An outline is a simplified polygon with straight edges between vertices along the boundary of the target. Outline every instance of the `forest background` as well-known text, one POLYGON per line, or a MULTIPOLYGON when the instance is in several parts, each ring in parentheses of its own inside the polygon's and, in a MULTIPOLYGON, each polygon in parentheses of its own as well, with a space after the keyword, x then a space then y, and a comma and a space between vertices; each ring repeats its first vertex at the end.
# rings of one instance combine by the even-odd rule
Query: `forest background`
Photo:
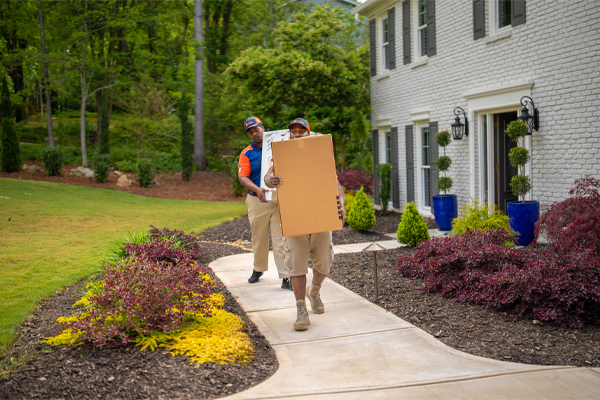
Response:
MULTIPOLYGON (((193 123, 195 77, 194 0, 40 0, 22 1, 0 0, 0 77, 7 76, 13 119, 16 123, 24 160, 40 159, 43 148, 52 144, 48 131, 44 73, 44 62, 47 66, 54 141, 63 149, 69 164, 94 164, 94 154, 98 154, 102 120, 109 121, 109 148, 113 165, 124 172, 133 171, 141 158, 149 158, 157 169, 168 172, 181 170, 181 129, 176 110, 183 95, 190 105, 189 120, 193 123)), ((312 131, 333 135, 337 169, 371 173, 370 105, 367 30, 347 12, 329 5, 317 6, 282 0, 203 0, 204 133, 206 169, 235 172, 240 151, 250 142, 241 125, 250 115, 261 118, 267 130, 285 129, 291 119, 301 116, 310 122, 312 131)))

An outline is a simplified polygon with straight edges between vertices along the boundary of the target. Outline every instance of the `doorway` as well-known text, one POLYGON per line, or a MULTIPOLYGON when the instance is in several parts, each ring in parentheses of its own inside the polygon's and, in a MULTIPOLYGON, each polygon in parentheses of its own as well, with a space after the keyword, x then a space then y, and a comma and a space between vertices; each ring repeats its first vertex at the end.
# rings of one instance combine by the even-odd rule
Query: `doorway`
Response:
POLYGON ((494 197, 495 203, 504 213, 507 213, 507 202, 518 200, 518 197, 514 195, 510 186, 511 179, 518 174, 518 169, 510 165, 508 155, 511 149, 517 145, 509 139, 505 132, 507 125, 518 118, 517 111, 494 114, 494 142, 495 146, 494 157, 495 175, 494 173, 495 188, 496 188, 494 197))

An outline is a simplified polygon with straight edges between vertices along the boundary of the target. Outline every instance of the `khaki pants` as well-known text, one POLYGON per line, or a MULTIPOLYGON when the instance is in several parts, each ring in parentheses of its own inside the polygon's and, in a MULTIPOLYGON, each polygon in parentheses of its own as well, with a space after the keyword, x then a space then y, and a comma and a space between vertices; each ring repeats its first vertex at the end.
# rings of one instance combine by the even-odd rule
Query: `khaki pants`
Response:
POLYGON ((317 233, 285 238, 286 251, 285 263, 289 269, 289 275, 292 277, 304 275, 308 273, 308 264, 309 258, 313 263, 313 268, 324 275, 328 275, 332 264, 334 256, 331 231, 317 233))
POLYGON ((261 272, 267 271, 268 267, 269 239, 269 231, 270 231, 274 257, 279 276, 281 279, 289 277, 288 269, 284 262, 285 254, 280 215, 277 201, 271 201, 263 204, 256 196, 252 196, 248 194, 246 198, 248 213, 252 234, 252 243, 254 258, 254 270, 261 272))

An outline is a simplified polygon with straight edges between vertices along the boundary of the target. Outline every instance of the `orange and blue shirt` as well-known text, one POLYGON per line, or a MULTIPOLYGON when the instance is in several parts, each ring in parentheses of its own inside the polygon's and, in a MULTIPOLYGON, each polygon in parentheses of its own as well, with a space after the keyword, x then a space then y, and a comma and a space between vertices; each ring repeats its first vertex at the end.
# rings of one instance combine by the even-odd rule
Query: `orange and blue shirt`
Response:
MULTIPOLYGON (((249 177, 256 186, 260 187, 262 156, 262 147, 252 143, 242 151, 240 155, 238 167, 238 177, 246 176, 249 177)), ((253 196, 258 196, 254 191, 247 190, 247 193, 253 196)))

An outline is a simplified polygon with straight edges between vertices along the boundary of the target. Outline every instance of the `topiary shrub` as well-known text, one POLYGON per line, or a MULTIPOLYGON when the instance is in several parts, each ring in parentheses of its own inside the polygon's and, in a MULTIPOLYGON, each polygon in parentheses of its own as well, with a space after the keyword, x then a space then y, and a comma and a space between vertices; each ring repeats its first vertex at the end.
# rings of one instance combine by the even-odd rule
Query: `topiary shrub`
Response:
POLYGON ((375 224, 376 220, 375 213, 367 198, 362 186, 359 191, 356 193, 354 201, 347 216, 347 222, 351 229, 359 231, 369 231, 375 224))
POLYGON ((9 118, 2 119, 1 141, 2 139, 1 148, 1 170, 8 173, 17 172, 21 169, 22 159, 17 133, 13 121, 9 118))
POLYGON ((466 233, 468 229, 479 230, 483 231, 495 228, 500 228, 511 232, 508 216, 501 211, 494 203, 490 206, 487 202, 480 204, 476 198, 471 198, 471 204, 465 204, 461 207, 460 216, 452 221, 452 228, 453 234, 462 234, 466 233))
POLYGON ((518 168, 519 174, 515 176, 511 179, 510 184, 513 194, 523 198, 532 188, 530 177, 524 174, 524 167, 530 159, 528 150, 521 146, 521 139, 528 134, 528 128, 526 123, 520 119, 510 122, 505 131, 506 135, 518 145, 510 150, 508 155, 511 166, 518 168))
POLYGON ((381 163, 383 164, 378 164, 376 168, 380 183, 380 188, 379 197, 381 209, 383 214, 385 214, 387 210, 388 204, 391 196, 391 164, 387 163, 381 163))
POLYGON ((59 145, 55 147, 48 147, 44 149, 42 155, 42 159, 45 171, 48 176, 60 176, 62 170, 64 165, 64 155, 59 145))
POLYGON ((149 160, 145 159, 141 159, 138 165, 137 171, 135 176, 138 183, 142 187, 150 188, 155 176, 155 172, 154 168, 152 164, 149 160))
POLYGON ((192 143, 192 126, 188 118, 189 110, 185 92, 183 92, 179 106, 179 117, 181 125, 181 141, 182 171, 182 177, 184 181, 189 181, 193 170, 194 162, 192 143))
POLYGON ((97 182, 101 183, 105 183, 108 179, 110 171, 110 154, 98 154, 94 156, 94 176, 97 182))
POLYGON ((600 180, 588 176, 575 181, 575 185, 568 193, 573 196, 563 201, 554 203, 547 211, 542 214, 535 226, 535 243, 541 233, 546 233, 549 242, 556 252, 563 254, 575 250, 588 250, 595 254, 600 256, 600 180))
POLYGON ((447 130, 438 132, 435 136, 435 140, 438 145, 443 148, 443 155, 436 160, 435 163, 439 171, 443 173, 444 176, 437 179, 436 186, 439 192, 444 192, 444 195, 446 195, 448 190, 452 187, 453 183, 452 179, 446 176, 448 170, 452 162, 451 158, 445 155, 445 148, 449 145, 451 137, 447 130))
POLYGON ((549 251, 521 251, 505 246, 506 241, 515 243, 516 239, 504 229, 493 228, 487 231, 468 230, 466 234, 442 238, 434 238, 419 245, 414 255, 400 258, 397 269, 408 278, 422 277, 425 292, 437 292, 458 302, 474 304, 490 309, 506 312, 513 318, 527 318, 555 322, 564 329, 581 328, 587 323, 596 324, 600 321, 600 258, 589 251, 574 251, 564 255, 549 251))
POLYGON ((423 217, 420 215, 414 202, 410 202, 406 204, 404 212, 401 216, 401 221, 398 227, 397 234, 397 238, 400 243, 403 243, 413 247, 421 242, 430 238, 426 222, 423 217))

